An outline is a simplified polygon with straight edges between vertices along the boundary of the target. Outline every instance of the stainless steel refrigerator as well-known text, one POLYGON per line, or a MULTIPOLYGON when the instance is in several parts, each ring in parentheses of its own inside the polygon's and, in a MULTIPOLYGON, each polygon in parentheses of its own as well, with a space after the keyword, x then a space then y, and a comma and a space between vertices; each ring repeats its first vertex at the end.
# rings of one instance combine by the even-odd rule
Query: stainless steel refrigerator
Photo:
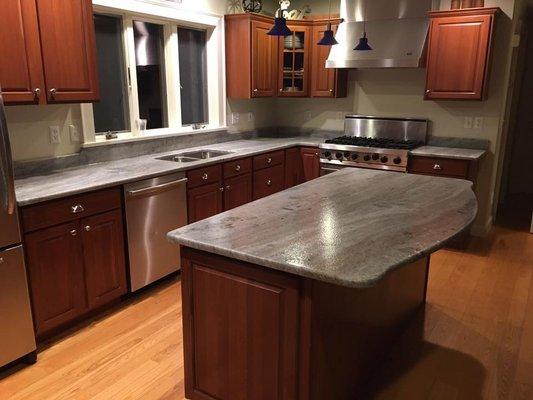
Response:
POLYGON ((36 358, 35 354, 36 346, 32 318, 27 278, 16 203, 11 152, 2 93, 0 87, 0 367, 22 358, 27 362, 35 362, 36 358))

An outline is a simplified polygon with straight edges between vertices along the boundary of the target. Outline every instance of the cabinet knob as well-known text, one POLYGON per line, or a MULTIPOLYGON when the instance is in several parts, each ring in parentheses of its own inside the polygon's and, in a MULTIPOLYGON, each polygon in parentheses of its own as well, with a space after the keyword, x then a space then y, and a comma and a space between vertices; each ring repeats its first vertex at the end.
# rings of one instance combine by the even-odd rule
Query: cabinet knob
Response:
POLYGON ((37 87, 33 91, 35 99, 39 99, 41 93, 41 89, 37 87))
POLYGON ((85 231, 87 231, 87 232, 91 231, 91 226, 88 225, 84 227, 85 231))
POLYGON ((442 170, 442 167, 438 164, 434 164, 433 169, 434 170, 442 170))
POLYGON ((224 187, 220 187, 219 190, 221 192, 225 191, 224 190, 224 187))
POLYGON ((57 89, 55 88, 53 88, 49 90, 50 96, 52 99, 55 98, 55 94, 57 93, 57 89))
POLYGON ((258 93, 258 89, 256 87, 253 91, 254 94, 258 93))
POLYGON ((272 162, 272 158, 269 157, 267 160, 267 164, 271 164, 272 162))
POLYGON ((431 93, 431 90, 427 89, 429 90, 425 90, 427 91, 424 93, 429 94, 431 93))
POLYGON ((4 258, 0 257, 0 265, 4 264, 5 262, 4 258))
POLYGON ((70 233, 72 236, 77 236, 77 230, 71 230, 70 233))
POLYGON ((205 172, 202 176, 203 181, 204 180, 207 180, 208 178, 208 174, 206 173, 205 172))
POLYGON ((241 170, 241 166, 240 165, 236 165, 235 168, 236 171, 240 171, 241 170))
POLYGON ((80 204, 76 204, 71 207, 71 211, 73 214, 77 214, 85 211, 84 207, 80 204))
POLYGON ((280 93, 284 91, 283 90, 281 87, 279 90, 280 93))
POLYGON ((333 89, 329 89, 329 92, 332 93, 333 93, 334 90, 333 89))
POLYGON ((227 185, 226 187, 226 191, 227 189, 228 191, 231 189, 230 185, 227 185))
POLYGON ((272 185, 272 181, 270 180, 269 179, 266 183, 267 186, 271 186, 272 185))

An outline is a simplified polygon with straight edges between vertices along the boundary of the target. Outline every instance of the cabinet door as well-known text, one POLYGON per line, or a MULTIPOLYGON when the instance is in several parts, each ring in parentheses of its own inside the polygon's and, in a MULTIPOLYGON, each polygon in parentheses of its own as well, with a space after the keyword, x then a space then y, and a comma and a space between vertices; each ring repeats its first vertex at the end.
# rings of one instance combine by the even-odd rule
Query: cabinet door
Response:
POLYGON ((25 240, 29 277, 37 336, 74 319, 86 310, 85 288, 81 242, 79 238, 79 226, 77 222, 73 222, 38 231, 25 236, 25 240))
POLYGON ((39 95, 44 91, 44 82, 36 5, 34 0, 2 0, 2 6, 0 28, 0 55, 0 84, 5 104, 35 103, 44 102, 44 96, 39 95))
POLYGON ((198 187, 188 190, 188 215, 189 223, 191 223, 210 217, 219 213, 223 212, 223 187, 221 182, 215 183, 198 187))
POLYGON ((252 173, 242 175, 225 179, 224 196, 224 210, 229 210, 248 203, 252 201, 252 192, 253 188, 252 183, 252 173))
POLYGON ((38 8, 40 33, 48 103, 95 101, 99 99, 99 91, 97 75, 95 43, 95 33, 91 0, 36 0, 38 8))
POLYGON ((265 197, 283 190, 285 186, 285 168, 284 164, 275 166, 254 172, 253 183, 253 199, 256 200, 265 197))
POLYGON ((194 261, 184 260, 182 282, 183 288, 186 397, 193 399, 209 399, 232 400, 236 399, 277 400, 297 399, 298 311, 298 278, 255 268, 221 258, 206 256, 202 260, 194 261))
POLYGON ((303 182, 303 170, 302 157, 300 153, 300 148, 297 147, 286 150, 285 155, 285 188, 289 188, 297 185, 303 182))
POLYGON ((309 70, 311 47, 311 28, 307 26, 289 26, 293 33, 291 36, 280 38, 280 51, 279 49, 280 58, 278 70, 279 77, 279 81, 278 85, 279 89, 278 96, 287 97, 307 97, 309 94, 309 70))
MULTIPOLYGON (((251 71, 252 79, 252 97, 271 97, 276 95, 278 38, 274 36, 267 35, 267 32, 272 28, 271 24, 258 21, 251 21, 252 31, 252 47, 251 51, 252 59, 251 71)), ((243 57, 247 56, 243 53, 243 57)))
POLYGON ((302 148, 301 153, 303 168, 302 166, 303 175, 302 179, 304 183, 305 182, 318 178, 320 175, 320 162, 318 149, 314 148, 302 148))
POLYGON ((484 93, 484 87, 486 82, 491 38, 493 15, 468 15, 466 16, 433 18, 431 22, 430 38, 428 50, 427 81, 425 99, 461 99, 482 100, 484 93))
POLYGON ((94 309, 120 297, 126 293, 126 279, 124 245, 124 237, 121 210, 116 210, 86 218, 81 221, 81 234, 83 246, 83 254, 85 270, 87 296, 89 308, 94 309))

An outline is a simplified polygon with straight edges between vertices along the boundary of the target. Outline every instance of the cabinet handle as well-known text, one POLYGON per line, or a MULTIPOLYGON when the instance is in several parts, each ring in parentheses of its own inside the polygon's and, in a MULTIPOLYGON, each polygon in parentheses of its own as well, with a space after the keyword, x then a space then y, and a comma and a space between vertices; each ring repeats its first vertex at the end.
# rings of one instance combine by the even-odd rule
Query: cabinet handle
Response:
POLYGON ((228 191, 231 189, 230 185, 227 185, 226 187, 226 191, 227 189, 228 191))
POLYGON ((77 236, 77 230, 71 230, 70 233, 72 236, 77 236))
POLYGON ((241 170, 241 166, 240 165, 236 165, 235 168, 236 171, 240 171, 241 170))
POLYGON ((205 172, 202 176, 203 181, 204 180, 207 180, 208 178, 208 174, 206 173, 205 172))
POLYGON ((433 169, 434 170, 442 170, 442 167, 438 164, 434 164, 433 169))
POLYGON ((272 162, 272 158, 269 157, 267 160, 267 164, 271 164, 272 162))
POLYGON ((271 186, 272 185, 272 181, 270 180, 269 179, 266 183, 267 186, 271 186))
POLYGON ((50 92, 50 96, 53 100, 55 97, 55 93, 56 95, 57 90, 56 88, 52 88, 51 90, 50 88, 49 94, 50 92))
POLYGON ((84 227, 85 231, 87 231, 87 232, 91 231, 91 226, 88 225, 84 227))
POLYGON ((33 91, 35 99, 39 99, 41 93, 41 89, 37 87, 33 91))
POLYGON ((219 190, 221 192, 225 191, 224 190, 224 187, 220 187, 219 190))
POLYGON ((78 205, 74 205, 71 207, 71 211, 73 214, 77 214, 85 211, 84 207, 80 204, 76 204, 78 205))

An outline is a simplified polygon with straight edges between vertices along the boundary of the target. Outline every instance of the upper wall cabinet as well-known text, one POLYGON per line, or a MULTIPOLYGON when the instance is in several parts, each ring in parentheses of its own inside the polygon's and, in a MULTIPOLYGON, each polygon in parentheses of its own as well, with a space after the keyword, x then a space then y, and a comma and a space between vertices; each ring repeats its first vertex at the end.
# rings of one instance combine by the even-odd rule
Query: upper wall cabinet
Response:
POLYGON ((346 97, 347 72, 326 69, 325 64, 330 48, 316 45, 324 31, 326 22, 309 20, 299 21, 289 21, 288 25, 293 32, 291 36, 283 38, 267 35, 274 22, 273 18, 255 14, 234 14, 225 16, 226 36, 226 60, 227 96, 231 99, 248 99, 258 97, 346 97))
POLYGON ((500 10, 499 8, 479 8, 454 11, 430 12, 431 24, 428 50, 427 77, 425 99, 430 100, 446 100, 451 99, 474 100, 481 100, 485 97, 490 65, 490 56, 495 17, 500 10))
POLYGON ((3 0, 2 11, 0 15, 0 54, 9 55, 0 59, 0 83, 7 104, 36 104, 97 101, 99 97, 99 91, 96 64, 95 36, 91 0, 3 0))

